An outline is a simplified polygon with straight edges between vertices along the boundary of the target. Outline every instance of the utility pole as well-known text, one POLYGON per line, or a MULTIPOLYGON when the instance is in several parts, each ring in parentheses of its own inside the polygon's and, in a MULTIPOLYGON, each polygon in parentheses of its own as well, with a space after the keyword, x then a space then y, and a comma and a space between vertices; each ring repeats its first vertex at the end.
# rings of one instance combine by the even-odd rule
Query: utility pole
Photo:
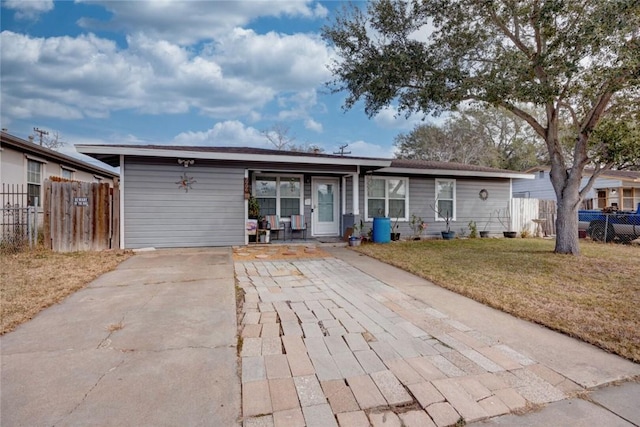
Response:
POLYGON ((45 135, 49 135, 49 132, 47 131, 42 130, 36 127, 34 127, 34 132, 39 134, 39 142, 41 147, 43 144, 43 136, 45 135))
POLYGON ((351 154, 351 152, 346 152, 344 151, 348 144, 346 144, 339 147, 339 152, 335 152, 332 154, 341 154, 339 155, 344 156, 346 154, 351 154))

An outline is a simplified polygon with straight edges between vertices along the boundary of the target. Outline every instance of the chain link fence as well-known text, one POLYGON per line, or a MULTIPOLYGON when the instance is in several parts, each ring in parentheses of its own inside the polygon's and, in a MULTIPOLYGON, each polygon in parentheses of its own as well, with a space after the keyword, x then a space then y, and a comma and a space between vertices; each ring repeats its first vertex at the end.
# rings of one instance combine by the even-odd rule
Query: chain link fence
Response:
POLYGON ((598 218, 590 221, 580 221, 580 228, 585 230, 587 236, 593 240, 599 242, 614 242, 627 243, 640 238, 640 215, 628 214, 615 214, 617 213, 607 214, 598 214, 598 218))

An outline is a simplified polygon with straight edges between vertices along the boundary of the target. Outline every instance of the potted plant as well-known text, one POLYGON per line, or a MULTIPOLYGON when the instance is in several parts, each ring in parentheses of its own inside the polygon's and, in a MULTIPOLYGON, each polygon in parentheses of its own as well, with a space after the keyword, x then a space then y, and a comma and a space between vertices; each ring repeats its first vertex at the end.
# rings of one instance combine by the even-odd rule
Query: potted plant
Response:
MULTIPOLYGON (((456 231, 451 231, 450 227, 452 218, 451 213, 449 209, 444 210, 440 209, 441 208, 437 209, 432 205, 429 207, 437 214, 438 218, 442 218, 445 223, 445 231, 441 231, 442 238, 445 240, 450 240, 456 237, 456 231)), ((437 207, 437 200, 436 205, 437 207)))
POLYGON ((413 232, 412 239, 415 240, 420 240, 422 234, 427 227, 427 223, 422 220, 422 218, 414 214, 412 214, 410 222, 410 226, 413 232))
POLYGON ((491 222, 493 213, 492 212, 489 214, 489 218, 486 222, 484 226, 482 231, 480 231, 480 237, 483 238, 488 238, 489 236, 489 231, 487 231, 487 228, 491 222))
POLYGON ((392 241, 396 241, 400 240, 400 232, 398 231, 399 227, 399 226, 398 222, 400 217, 401 211, 398 211, 396 215, 394 223, 391 230, 391 234, 390 238, 392 241))
POLYGON ((358 231, 362 229, 362 220, 360 224, 361 225, 355 224, 353 225, 352 229, 353 229, 352 233, 349 237, 348 242, 349 242, 349 246, 358 246, 361 244, 362 238, 358 235, 358 231))
POLYGON ((250 196, 248 200, 248 218, 251 219, 259 219, 260 213, 260 206, 257 200, 254 196, 250 196))
POLYGON ((497 218, 501 225, 508 231, 502 231, 505 238, 517 238, 517 232, 511 230, 511 216, 509 206, 507 206, 504 210, 498 209, 497 214, 497 218))

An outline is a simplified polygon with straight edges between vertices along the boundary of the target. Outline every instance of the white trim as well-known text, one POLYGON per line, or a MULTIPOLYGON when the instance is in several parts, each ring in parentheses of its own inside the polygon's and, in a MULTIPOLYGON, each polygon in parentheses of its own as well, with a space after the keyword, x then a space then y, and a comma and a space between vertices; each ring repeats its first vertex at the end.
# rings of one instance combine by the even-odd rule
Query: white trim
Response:
MULTIPOLYGON (((243 230, 245 242, 245 246, 249 244, 249 236, 246 230, 248 217, 248 206, 249 200, 245 198, 244 209, 244 214, 245 222, 243 226, 243 230)), ((244 178, 243 187, 247 179, 249 178, 249 170, 245 168, 244 173, 244 178)), ((258 235, 256 233, 256 239, 258 239, 258 235)))
POLYGON ((359 184, 360 168, 358 167, 357 173, 351 175, 352 177, 352 208, 354 216, 360 216, 359 201, 359 184))
POLYGON ((425 175, 453 176, 476 177, 501 178, 510 178, 535 179, 535 174, 531 174, 514 172, 513 173, 507 172, 496 172, 474 171, 449 170, 447 169, 417 169, 409 168, 386 167, 376 170, 376 173, 385 173, 425 175))
POLYGON ((45 160, 44 160, 41 158, 27 154, 24 154, 24 157, 30 160, 45 164, 49 163, 45 160))
POLYGON ((340 187, 341 195, 341 214, 343 217, 346 213, 346 176, 342 176, 341 179, 341 189, 340 187))
POLYGON ((311 198, 313 211, 311 214, 311 236, 340 236, 340 229, 341 219, 339 216, 339 208, 335 203, 338 198, 334 191, 334 214, 336 217, 333 222, 336 228, 329 233, 318 234, 317 230, 318 226, 318 221, 316 220, 317 212, 317 204, 316 183, 329 182, 334 183, 336 191, 340 191, 340 181, 338 177, 334 177, 326 176, 322 177, 318 176, 319 177, 312 177, 311 182, 311 198))
MULTIPOLYGON (((437 211, 438 203, 438 182, 453 182, 453 201, 453 211, 451 216, 450 221, 456 221, 457 211, 457 205, 456 201, 457 197, 457 183, 455 179, 443 178, 436 178, 434 181, 435 186, 434 191, 435 197, 434 216, 436 222, 443 222, 445 221, 444 217, 440 217, 437 211)), ((442 199, 447 201, 450 199, 442 199)))
POLYGON ((120 168, 119 180, 120 202, 119 211, 120 209, 120 249, 125 249, 125 206, 124 208, 125 194, 124 184, 125 176, 125 171, 124 156, 120 154, 119 158, 120 168))
POLYGON ((340 165, 361 165, 385 167, 391 165, 391 160, 384 159, 380 159, 340 157, 317 157, 313 155, 309 155, 293 156, 284 154, 231 153, 227 152, 193 151, 189 150, 133 147, 87 145, 79 144, 75 146, 77 151, 83 154, 103 154, 158 157, 183 157, 187 156, 194 159, 202 159, 225 160, 289 163, 301 164, 302 163, 340 165))
POLYGON ((373 221, 373 217, 370 217, 368 210, 368 179, 380 179, 385 181, 384 188, 385 196, 384 194, 385 204, 385 215, 394 221, 405 222, 409 220, 409 201, 410 197, 409 192, 410 178, 406 176, 390 176, 367 174, 364 179, 364 221, 373 221), (389 204, 389 200, 387 181, 392 179, 405 181, 405 216, 398 218, 394 217, 390 211, 389 204))

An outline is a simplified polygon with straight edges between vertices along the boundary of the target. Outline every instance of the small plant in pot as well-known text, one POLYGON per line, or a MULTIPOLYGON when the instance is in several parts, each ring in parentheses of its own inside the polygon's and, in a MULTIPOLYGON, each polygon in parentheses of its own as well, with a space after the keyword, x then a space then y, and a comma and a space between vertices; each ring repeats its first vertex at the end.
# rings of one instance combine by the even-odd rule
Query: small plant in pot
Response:
POLYGON ((487 221, 486 221, 482 231, 479 232, 481 238, 488 238, 489 236, 489 232, 487 229, 487 228, 491 222, 492 221, 493 213, 491 212, 487 221))
POLYGON ((361 243, 362 239, 360 235, 358 233, 362 228, 362 221, 360 225, 354 224, 352 228, 353 229, 352 233, 349 237, 349 246, 359 246, 361 243))
POLYGON ((497 210, 497 218, 501 225, 508 231, 504 231, 503 234, 505 238, 517 238, 517 232, 510 230, 511 226, 511 216, 509 207, 507 206, 504 210, 500 209, 497 210))
POLYGON ((396 241, 400 240, 400 237, 399 226, 398 222, 400 218, 401 211, 398 211, 396 214, 395 220, 393 225, 391 229, 391 233, 390 238, 392 241, 396 241))
POLYGON ((449 209, 437 209, 433 206, 430 206, 433 211, 437 213, 438 218, 444 219, 445 225, 445 231, 441 231, 442 238, 446 240, 450 240, 456 238, 456 232, 450 229, 452 217, 449 209))

